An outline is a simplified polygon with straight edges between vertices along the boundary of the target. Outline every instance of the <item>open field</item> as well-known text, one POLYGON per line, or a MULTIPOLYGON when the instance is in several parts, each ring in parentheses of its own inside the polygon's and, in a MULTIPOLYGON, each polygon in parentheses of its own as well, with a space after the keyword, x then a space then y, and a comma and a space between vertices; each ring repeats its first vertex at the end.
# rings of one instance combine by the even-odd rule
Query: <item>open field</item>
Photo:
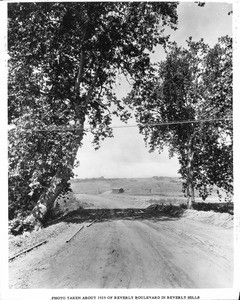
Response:
POLYGON ((71 185, 74 193, 95 194, 100 194, 110 190, 114 188, 124 188, 125 193, 135 195, 148 195, 148 194, 164 196, 182 196, 181 185, 181 180, 177 178, 167 177, 138 178, 114 178, 110 179, 101 177, 94 179, 76 179, 71 181, 71 185))
MULTIPOLYGON (((180 178, 174 177, 157 177, 156 176, 149 178, 114 178, 110 179, 101 177, 100 178, 86 179, 76 179, 71 181, 71 186, 74 194, 88 194, 95 195, 105 193, 110 191, 115 188, 124 188, 124 195, 139 196, 145 196, 153 200, 170 201, 171 203, 175 202, 180 203, 185 203, 186 199, 182 191, 182 182, 180 178)), ((206 202, 218 202, 219 200, 215 189, 214 188, 212 195, 207 198, 206 202)), ((199 196, 196 190, 196 201, 203 201, 199 196)))
POLYGON ((161 180, 165 183, 161 187, 157 186, 160 180, 152 179, 148 181, 149 186, 153 189, 154 193, 145 192, 144 179, 128 180, 98 180, 97 185, 102 193, 98 193, 93 180, 73 182, 74 202, 71 198, 62 199, 60 205, 66 214, 59 222, 40 230, 14 237, 10 235, 9 244, 9 256, 11 257, 23 250, 43 241, 48 241, 39 247, 14 259, 9 262, 10 288, 17 288, 231 288, 233 284, 233 216, 226 213, 221 213, 186 210, 179 207, 166 205, 171 199, 174 204, 178 201, 185 200, 180 193, 181 188, 178 181, 161 180), (119 194, 112 193, 111 188, 122 187, 127 192, 119 194))

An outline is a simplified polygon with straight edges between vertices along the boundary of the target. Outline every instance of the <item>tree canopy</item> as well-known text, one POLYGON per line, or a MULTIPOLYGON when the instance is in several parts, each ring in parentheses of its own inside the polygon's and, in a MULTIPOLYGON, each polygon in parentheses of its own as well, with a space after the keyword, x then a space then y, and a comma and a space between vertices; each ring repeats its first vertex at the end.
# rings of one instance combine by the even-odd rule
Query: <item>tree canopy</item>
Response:
POLYGON ((169 38, 164 33, 164 28, 168 26, 175 30, 177 23, 176 3, 170 2, 52 2, 8 3, 8 47, 9 57, 8 113, 9 123, 15 125, 9 132, 9 172, 10 218, 14 217, 19 210, 32 209, 35 205, 34 216, 43 220, 59 193, 68 187, 67 183, 72 174, 76 154, 84 134, 84 125, 86 117, 94 135, 94 142, 97 148, 101 140, 112 135, 111 127, 112 115, 118 115, 124 122, 129 115, 123 104, 114 94, 114 83, 120 73, 132 78, 134 83, 140 83, 147 74, 151 73, 152 68, 149 56, 154 47, 160 44, 165 46, 169 38))
POLYGON ((139 129, 151 151, 157 150, 161 152, 166 145, 169 150, 170 156, 177 154, 181 167, 179 172, 184 180, 183 185, 184 192, 194 200, 194 189, 198 189, 204 200, 211 192, 212 186, 216 185, 230 193, 233 193, 233 168, 232 145, 232 123, 231 119, 232 115, 232 39, 227 36, 219 39, 218 43, 212 48, 205 44, 203 40, 195 43, 190 37, 187 49, 180 47, 175 43, 170 47, 166 60, 158 64, 158 71, 154 78, 146 76, 144 84, 142 82, 131 92, 125 101, 134 108, 139 129), (162 127, 161 123, 170 123, 162 127))

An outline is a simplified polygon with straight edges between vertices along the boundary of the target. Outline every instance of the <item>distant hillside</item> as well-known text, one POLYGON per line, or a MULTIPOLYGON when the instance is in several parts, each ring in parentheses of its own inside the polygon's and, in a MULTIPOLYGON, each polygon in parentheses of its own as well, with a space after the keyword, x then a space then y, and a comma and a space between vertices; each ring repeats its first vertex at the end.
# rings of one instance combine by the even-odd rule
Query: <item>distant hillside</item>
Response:
MULTIPOLYGON (((147 196, 156 196, 156 198, 162 197, 171 198, 173 197, 177 199, 180 198, 186 200, 182 191, 182 182, 180 178, 176 177, 159 177, 155 176, 150 178, 106 178, 102 177, 98 178, 81 179, 77 179, 71 180, 71 187, 74 194, 82 194, 97 195, 118 188, 124 188, 124 195, 147 196)), ((217 202, 220 200, 217 195, 216 188, 214 188, 212 195, 207 198, 205 202, 217 202)), ((196 201, 202 201, 197 191, 195 193, 196 201)), ((222 201, 224 202, 225 193, 221 191, 222 197, 222 201)))
POLYGON ((151 178, 107 178, 99 177, 101 178, 81 179, 76 179, 71 181, 71 186, 74 193, 95 194, 99 194, 110 190, 116 188, 123 188, 126 193, 132 195, 146 195, 153 194, 151 195, 170 196, 182 196, 182 190, 181 179, 174 177, 157 177, 155 176, 151 178))

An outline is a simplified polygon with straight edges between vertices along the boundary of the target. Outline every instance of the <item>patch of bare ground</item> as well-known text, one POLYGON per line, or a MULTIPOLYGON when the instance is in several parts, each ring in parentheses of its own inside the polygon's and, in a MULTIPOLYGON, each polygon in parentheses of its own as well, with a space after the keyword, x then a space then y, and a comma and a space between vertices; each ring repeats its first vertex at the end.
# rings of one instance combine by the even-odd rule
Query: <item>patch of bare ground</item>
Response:
POLYGON ((11 256, 34 244, 46 239, 47 243, 9 262, 10 288, 231 288, 233 283, 233 240, 232 219, 226 214, 185 210, 171 206, 167 207, 152 204, 149 208, 100 208, 80 210, 66 215, 62 221, 36 232, 10 238, 9 245, 9 255, 11 256), (73 236, 83 225, 83 229, 73 236), (72 237, 71 241, 65 243, 72 237))
POLYGON ((212 211, 205 211, 189 210, 185 210, 184 215, 185 218, 194 220, 221 227, 225 228, 232 229, 234 224, 234 218, 232 214, 226 213, 220 213, 212 211))

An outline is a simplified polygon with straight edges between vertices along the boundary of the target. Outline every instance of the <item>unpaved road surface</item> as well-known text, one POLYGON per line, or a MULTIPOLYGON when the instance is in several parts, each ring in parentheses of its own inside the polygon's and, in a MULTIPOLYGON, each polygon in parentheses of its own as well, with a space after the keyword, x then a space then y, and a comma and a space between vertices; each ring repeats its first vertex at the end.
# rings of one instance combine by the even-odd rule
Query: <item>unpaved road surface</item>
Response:
POLYGON ((10 288, 158 288, 231 288, 233 284, 233 230, 198 221, 183 215, 179 217, 173 217, 161 214, 157 217, 147 217, 142 211, 126 210, 120 206, 120 210, 116 212, 112 208, 105 212, 105 216, 94 223, 73 219, 50 226, 41 231, 41 235, 46 237, 49 242, 25 254, 20 256, 9 263, 10 288), (70 242, 65 243, 81 226, 85 226, 70 242))

